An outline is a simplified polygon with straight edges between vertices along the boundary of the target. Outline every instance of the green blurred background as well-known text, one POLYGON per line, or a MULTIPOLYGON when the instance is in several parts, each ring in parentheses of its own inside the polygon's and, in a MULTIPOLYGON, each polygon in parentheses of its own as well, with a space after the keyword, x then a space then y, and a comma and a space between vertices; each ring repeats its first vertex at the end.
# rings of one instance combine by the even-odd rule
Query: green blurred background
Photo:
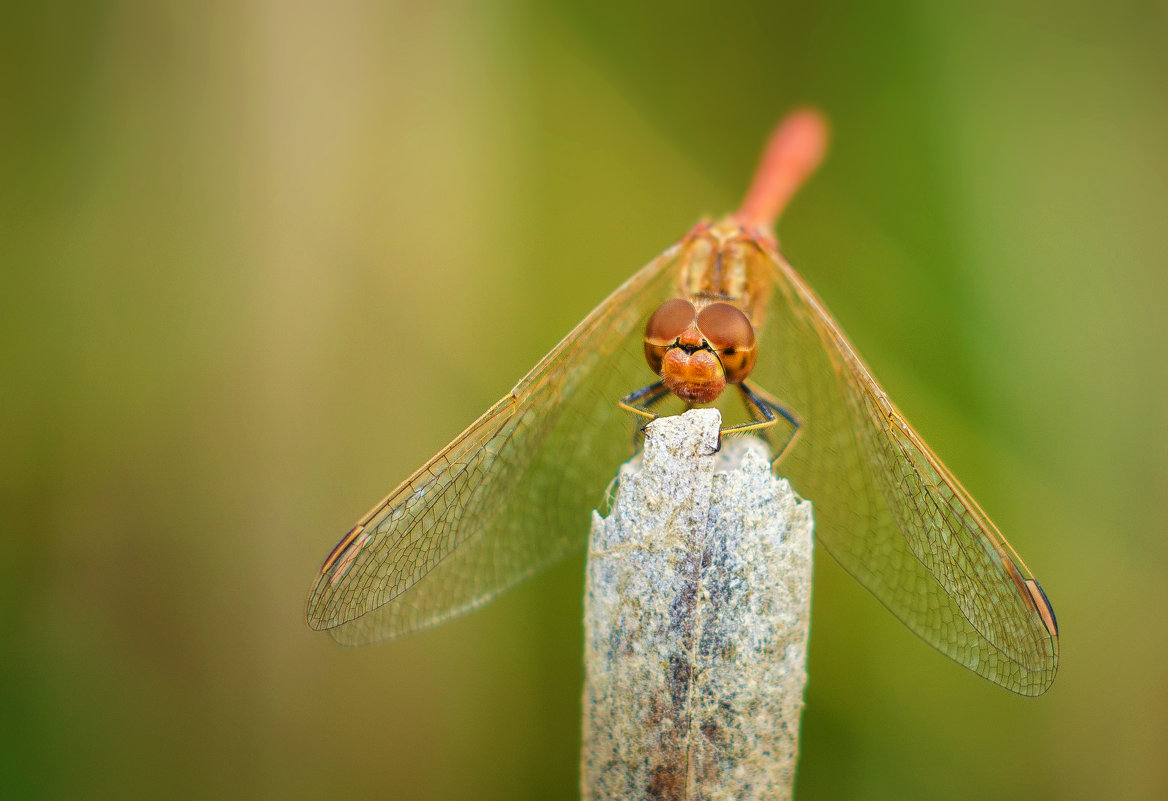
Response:
POLYGON ((0 561, 0 794, 10 798, 571 799, 577 792, 583 560, 574 558, 473 616, 383 647, 344 651, 303 626, 303 599, 321 559, 357 516, 504 392, 597 301, 698 219, 735 205, 770 125, 794 103, 820 104, 834 121, 833 154, 780 227, 787 256, 822 294, 903 410, 991 513, 1049 590, 1062 624, 1062 673, 1047 697, 1024 701, 960 669, 923 645, 820 553, 798 798, 1168 798, 1168 662, 1165 512, 1168 496, 1168 149, 1168 12, 1162 2, 1044 2, 712 5, 678 1, 656 9, 621 3, 33 3, 5 11, 0 30, 0 494, 4 557, 0 561))

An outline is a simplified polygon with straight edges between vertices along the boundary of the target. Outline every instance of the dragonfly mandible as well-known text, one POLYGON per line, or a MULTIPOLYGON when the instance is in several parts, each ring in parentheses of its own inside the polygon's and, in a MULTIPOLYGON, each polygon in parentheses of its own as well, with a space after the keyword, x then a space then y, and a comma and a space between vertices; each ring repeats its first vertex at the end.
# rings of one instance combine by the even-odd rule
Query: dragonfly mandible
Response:
POLYGON ((323 562, 307 599, 307 622, 348 646, 395 638, 471 610, 584 545, 591 512, 629 452, 629 411, 650 419, 661 400, 672 396, 690 404, 713 402, 735 386, 751 418, 727 431, 784 428, 786 436, 771 435, 775 465, 816 508, 817 539, 839 563, 917 635, 952 659, 1012 692, 1033 696, 1047 691, 1057 673, 1059 650, 1056 616, 1041 586, 997 528, 890 400, 822 301, 781 255, 772 229, 789 200, 822 160, 828 127, 817 111, 798 110, 782 121, 767 144, 758 172, 739 211, 721 220, 701 223, 608 296, 505 396, 357 521, 323 562), (646 386, 646 361, 659 380, 646 386))

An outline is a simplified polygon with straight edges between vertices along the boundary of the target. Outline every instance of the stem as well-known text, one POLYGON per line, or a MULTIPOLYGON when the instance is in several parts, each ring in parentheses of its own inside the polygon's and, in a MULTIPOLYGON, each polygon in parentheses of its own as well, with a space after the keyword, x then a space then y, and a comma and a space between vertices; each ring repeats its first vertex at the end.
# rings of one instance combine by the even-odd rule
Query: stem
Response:
POLYGON ((810 503, 799 500, 786 481, 773 476, 765 443, 750 437, 728 438, 717 448, 721 418, 717 410, 705 409, 655 421, 648 428, 643 460, 623 466, 613 514, 605 520, 594 514, 588 561, 585 606, 585 671, 582 795, 583 799, 760 799, 789 798, 793 787, 809 631, 813 522, 810 503))

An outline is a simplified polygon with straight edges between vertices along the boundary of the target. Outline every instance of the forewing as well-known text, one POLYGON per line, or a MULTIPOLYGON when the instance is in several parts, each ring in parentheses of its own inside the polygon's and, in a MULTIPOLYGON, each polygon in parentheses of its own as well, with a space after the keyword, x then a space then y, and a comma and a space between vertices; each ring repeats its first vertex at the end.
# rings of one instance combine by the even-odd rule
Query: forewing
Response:
POLYGON ((310 592, 306 615, 311 628, 327 629, 340 644, 359 645, 396 637, 472 609, 584 544, 591 511, 600 504, 606 487, 621 463, 631 456, 635 425, 616 403, 627 393, 652 377, 642 357, 641 334, 646 315, 671 292, 676 246, 657 258, 621 286, 555 347, 510 393, 364 516, 329 555, 310 592))
POLYGON ((759 362, 754 375, 759 384, 785 401, 804 421, 799 441, 778 466, 800 493, 814 503, 818 538, 836 560, 918 635, 951 658, 1009 690, 1025 695, 1039 695, 1050 686, 1058 666, 1058 638, 1053 612, 1037 583, 1000 533, 889 400, 821 301, 780 255, 767 248, 776 288, 761 339, 759 362))

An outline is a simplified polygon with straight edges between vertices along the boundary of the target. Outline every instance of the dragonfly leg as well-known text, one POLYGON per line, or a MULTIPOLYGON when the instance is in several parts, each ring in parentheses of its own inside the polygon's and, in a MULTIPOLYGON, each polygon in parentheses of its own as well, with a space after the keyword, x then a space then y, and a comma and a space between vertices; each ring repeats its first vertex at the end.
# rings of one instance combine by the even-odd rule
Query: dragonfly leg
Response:
POLYGON ((738 386, 749 413, 756 419, 752 422, 743 423, 723 428, 720 434, 739 433, 755 431, 765 431, 775 426, 780 416, 792 426, 792 432, 772 460, 772 466, 776 466, 798 439, 802 429, 802 422, 796 414, 766 392, 742 382, 738 386))
POLYGON ((644 434, 646 427, 660 416, 650 408, 670 395, 671 391, 666 386, 662 380, 629 393, 619 401, 620 407, 642 418, 647 418, 644 424, 635 426, 633 433, 633 450, 636 450, 638 443, 638 435, 644 434))
MULTIPOLYGON (((670 394, 670 390, 666 387, 663 380, 641 388, 630 393, 619 401, 620 407, 628 411, 647 419, 645 425, 658 418, 657 414, 650 410, 652 406, 658 403, 670 394)), ((640 426, 642 431, 644 426, 640 426)))

